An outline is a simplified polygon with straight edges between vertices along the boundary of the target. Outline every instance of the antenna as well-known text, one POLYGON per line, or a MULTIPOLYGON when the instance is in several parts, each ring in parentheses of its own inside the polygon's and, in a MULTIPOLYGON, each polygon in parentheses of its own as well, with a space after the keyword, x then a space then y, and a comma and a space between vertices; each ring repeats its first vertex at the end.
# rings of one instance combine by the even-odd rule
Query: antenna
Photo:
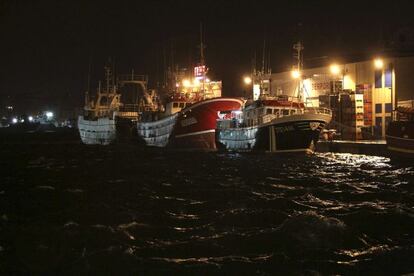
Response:
POLYGON ((174 58, 174 40, 172 37, 170 43, 170 67, 171 69, 170 74, 170 78, 172 78, 168 81, 170 81, 169 85, 175 89, 175 84, 177 80, 175 79, 177 74, 177 70, 174 68, 176 68, 174 58))
POLYGON ((302 43, 300 41, 293 45, 293 49, 297 52, 294 55, 294 57, 297 61, 297 70, 301 70, 303 66, 303 57, 302 52, 304 48, 302 43))
POLYGON ((90 57, 89 61, 88 70, 87 87, 87 89, 85 93, 85 106, 89 106, 89 97, 90 85, 91 73, 91 69, 92 57, 90 57))
POLYGON ((115 78, 115 58, 113 58, 112 67, 112 75, 113 73, 112 81, 112 87, 114 87, 115 83, 114 84, 115 78))
POLYGON ((266 43, 266 39, 264 38, 263 50, 262 61, 262 66, 261 73, 264 74, 265 70, 265 53, 266 43))
POLYGON ((111 77, 111 69, 110 65, 111 59, 109 58, 107 63, 104 68, 105 69, 106 85, 106 103, 108 107, 110 105, 109 100, 110 87, 111 77))
POLYGON ((268 48, 268 53, 267 68, 266 70, 269 75, 271 74, 271 39, 269 39, 268 48))
POLYGON ((205 62, 204 57, 204 47, 205 47, 203 43, 203 29, 202 22, 200 22, 200 61, 201 65, 204 65, 205 62))
POLYGON ((163 46, 163 85, 164 89, 166 87, 167 79, 167 65, 166 56, 166 52, 165 43, 163 46))
POLYGON ((205 91, 205 85, 206 73, 207 69, 205 65, 205 61, 204 52, 205 45, 203 43, 203 29, 202 22, 200 22, 200 60, 201 66, 205 67, 203 69, 202 86, 202 94, 204 98, 205 94, 204 96, 205 91))

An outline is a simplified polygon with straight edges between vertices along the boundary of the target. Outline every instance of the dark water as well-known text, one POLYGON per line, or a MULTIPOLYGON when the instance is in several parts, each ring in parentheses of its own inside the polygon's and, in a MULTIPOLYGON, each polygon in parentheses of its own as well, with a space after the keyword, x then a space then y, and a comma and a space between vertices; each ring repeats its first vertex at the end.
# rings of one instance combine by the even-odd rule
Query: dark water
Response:
POLYGON ((344 274, 403 274, 414 272, 414 164, 381 157, 341 154, 317 154, 313 156, 279 157, 268 154, 181 153, 146 150, 130 145, 118 145, 107 147, 91 147, 72 142, 31 143, 0 143, 1 164, 0 193, 0 274, 108 274, 117 275, 180 274, 203 275, 207 274, 262 275, 281 274, 285 275, 344 274))

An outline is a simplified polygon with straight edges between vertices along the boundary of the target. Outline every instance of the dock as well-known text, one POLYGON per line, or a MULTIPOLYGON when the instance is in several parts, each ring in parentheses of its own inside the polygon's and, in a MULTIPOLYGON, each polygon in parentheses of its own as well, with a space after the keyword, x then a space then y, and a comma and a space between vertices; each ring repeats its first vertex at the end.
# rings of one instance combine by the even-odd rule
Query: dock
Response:
POLYGON ((362 141, 340 140, 333 140, 331 141, 319 141, 316 146, 316 152, 331 152, 344 153, 361 154, 374 155, 387 156, 387 148, 385 140, 376 140, 362 141))

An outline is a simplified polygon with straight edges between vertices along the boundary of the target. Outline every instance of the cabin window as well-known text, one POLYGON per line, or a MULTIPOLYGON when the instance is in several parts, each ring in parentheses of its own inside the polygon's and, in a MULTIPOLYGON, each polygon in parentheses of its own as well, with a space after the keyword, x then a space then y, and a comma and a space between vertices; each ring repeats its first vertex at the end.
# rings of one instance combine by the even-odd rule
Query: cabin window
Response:
POLYGON ((173 108, 178 108, 179 106, 180 105, 176 102, 173 103, 173 108))
POLYGON ((295 114, 296 112, 296 110, 292 110, 291 109, 290 114, 295 114))
POLYGON ((287 116, 285 115, 289 115, 289 110, 285 109, 281 111, 283 112, 283 115, 287 116))
POLYGON ((272 114, 272 109, 268 108, 267 110, 266 108, 266 114, 272 114))
POLYGON ((184 103, 179 103, 179 107, 182 108, 184 107, 184 103))

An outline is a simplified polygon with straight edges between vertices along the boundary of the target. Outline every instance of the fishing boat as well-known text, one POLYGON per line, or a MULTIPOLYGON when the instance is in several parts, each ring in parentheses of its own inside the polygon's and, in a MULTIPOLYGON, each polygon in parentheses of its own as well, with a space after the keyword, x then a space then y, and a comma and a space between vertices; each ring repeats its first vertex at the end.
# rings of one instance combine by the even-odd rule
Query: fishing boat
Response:
POLYGON ((395 111, 395 118, 397 119, 389 123, 386 133, 386 137, 387 147, 388 151, 393 155, 399 156, 403 157, 414 158, 414 107, 398 107, 395 111))
MULTIPOLYGON (((217 122, 216 131, 216 138, 217 142, 223 149, 233 151, 261 151, 282 153, 283 152, 302 152, 309 153, 313 152, 315 145, 318 141, 321 130, 331 121, 332 113, 330 109, 315 107, 305 107, 304 103, 301 99, 301 89, 302 85, 299 77, 298 86, 298 96, 294 97, 293 96, 281 95, 272 96, 260 91, 257 99, 246 104, 242 111, 237 110, 229 112, 225 111, 220 113, 220 118, 217 122)), ((300 44, 293 47, 299 51, 296 56, 298 59, 297 72, 300 72, 301 66, 301 51, 303 48, 300 44)))
POLYGON ((85 95, 85 99, 84 114, 78 117, 78 128, 81 139, 84 144, 93 145, 107 145, 124 138, 136 136, 136 123, 139 119, 142 112, 146 110, 152 111, 156 111, 159 107, 155 91, 147 91, 147 76, 132 74, 118 76, 116 83, 110 66, 105 66, 106 86, 101 90, 101 82, 99 84, 95 99, 90 99, 88 90, 85 95))
POLYGON ((331 111, 325 108, 306 108, 303 103, 297 99, 290 97, 263 97, 248 105, 241 111, 222 112, 222 118, 217 121, 216 136, 217 141, 224 149, 232 151, 253 151, 251 150, 274 152, 299 152, 312 153, 317 142, 321 131, 330 121, 332 116, 331 111))
POLYGON ((138 135, 143 139, 148 146, 165 147, 183 149, 216 150, 215 137, 216 120, 220 111, 227 110, 240 110, 243 104, 243 100, 236 98, 231 98, 221 97, 221 82, 211 81, 201 84, 203 80, 198 81, 195 77, 193 83, 185 79, 178 83, 178 89, 168 98, 163 112, 147 112, 137 124, 138 135))
POLYGON ((195 67, 192 75, 176 72, 169 74, 171 78, 168 95, 163 112, 148 112, 142 116, 142 120, 137 123, 137 128, 138 136, 144 141, 147 146, 164 147, 177 149, 206 150, 216 150, 215 135, 216 122, 219 112, 225 110, 240 110, 244 102, 241 99, 221 97, 221 89, 222 85, 221 81, 214 81, 209 79, 207 75, 208 68, 205 66, 203 50, 204 46, 201 38, 200 49, 200 63, 195 67))

